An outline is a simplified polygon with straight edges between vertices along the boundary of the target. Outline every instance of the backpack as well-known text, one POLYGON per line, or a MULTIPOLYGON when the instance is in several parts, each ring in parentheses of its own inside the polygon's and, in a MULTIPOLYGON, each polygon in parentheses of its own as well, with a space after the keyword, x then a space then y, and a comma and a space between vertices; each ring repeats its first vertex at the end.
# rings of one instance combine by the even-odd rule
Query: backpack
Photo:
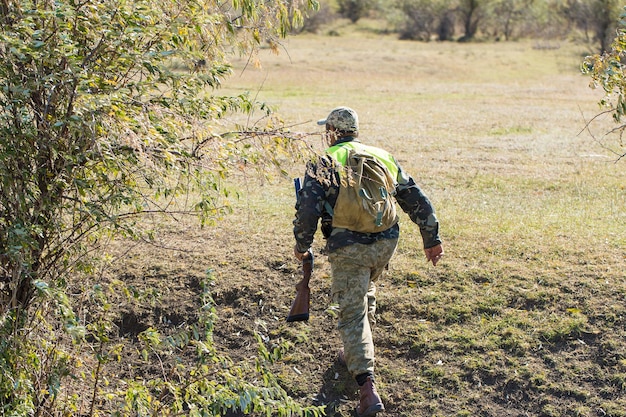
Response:
POLYGON ((339 192, 336 203, 333 209, 333 215, 332 226, 365 233, 381 232, 390 228, 398 222, 398 218, 394 199, 396 183, 389 170, 378 158, 357 149, 349 149, 345 165, 340 167, 340 177, 339 192))

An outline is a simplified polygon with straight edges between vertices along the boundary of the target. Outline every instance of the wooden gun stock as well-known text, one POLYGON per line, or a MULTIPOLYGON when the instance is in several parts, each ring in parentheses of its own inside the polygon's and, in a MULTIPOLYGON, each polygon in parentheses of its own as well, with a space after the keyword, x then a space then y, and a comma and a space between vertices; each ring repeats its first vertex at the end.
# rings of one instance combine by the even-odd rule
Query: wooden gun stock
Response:
POLYGON ((303 277, 300 282, 296 286, 296 295, 286 319, 287 322, 304 321, 308 321, 309 317, 310 299, 310 293, 309 282, 313 268, 313 254, 310 248, 304 256, 302 261, 303 277))

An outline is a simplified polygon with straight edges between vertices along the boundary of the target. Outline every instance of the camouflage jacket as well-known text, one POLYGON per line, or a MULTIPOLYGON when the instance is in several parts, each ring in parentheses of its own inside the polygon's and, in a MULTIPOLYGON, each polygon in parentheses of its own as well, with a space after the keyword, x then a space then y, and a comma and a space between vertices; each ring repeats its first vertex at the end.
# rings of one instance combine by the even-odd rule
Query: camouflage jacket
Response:
MULTIPOLYGON (((335 169, 330 157, 322 157, 315 163, 309 163, 297 198, 295 218, 293 222, 297 250, 303 254, 312 244, 320 218, 322 232, 327 241, 326 246, 327 250, 331 252, 341 247, 356 243, 369 244, 381 239, 399 238, 399 223, 383 232, 373 233, 361 233, 345 229, 332 227, 332 217, 328 208, 334 207, 339 190, 339 174, 335 169)), ((439 234, 439 224, 432 206, 429 200, 410 176, 403 172, 398 164, 399 171, 395 199, 400 207, 419 228, 425 248, 430 248, 442 243, 439 234)), ((347 137, 336 143, 356 140, 351 137, 347 137)))

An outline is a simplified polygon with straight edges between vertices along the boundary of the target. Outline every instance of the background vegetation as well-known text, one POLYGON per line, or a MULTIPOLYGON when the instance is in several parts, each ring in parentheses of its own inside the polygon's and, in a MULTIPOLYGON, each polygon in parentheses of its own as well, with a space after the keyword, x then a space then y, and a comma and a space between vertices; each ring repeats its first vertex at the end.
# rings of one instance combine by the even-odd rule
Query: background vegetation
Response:
POLYGON ((601 36, 616 19, 599 19, 615 11, 612 2, 402 2, 384 8, 375 3, 56 3, 4 2, 1 6, 0 407, 3 415, 347 415, 354 402, 354 382, 334 362, 333 307, 328 302, 328 265, 318 256, 316 316, 308 325, 288 326, 283 321, 299 268, 291 258, 292 177, 301 174, 298 159, 322 150, 317 131, 306 124, 338 104, 349 104, 361 113, 365 136, 397 153, 403 165, 420 180, 441 212, 449 261, 435 271, 420 266, 421 247, 409 224, 382 293, 378 337, 381 389, 391 415, 623 415, 624 170, 612 163, 624 153, 617 127, 617 140, 606 136, 623 112, 622 32, 607 54, 588 57, 583 67, 591 79, 579 75, 579 66, 588 53, 606 48, 601 36), (298 7, 309 7, 304 29, 317 25, 320 34, 281 40, 304 18, 298 7), (436 25, 407 34, 425 11, 436 25), (532 18, 493 24, 509 10, 513 17, 532 10, 532 18), (398 38, 489 42, 402 43, 398 38), (490 42, 526 37, 531 32, 539 37, 518 42, 490 42), (596 33, 589 21, 612 22, 596 33), (607 113, 594 118, 599 100, 607 113))
POLYGON ((475 41, 480 40, 501 41, 531 38, 549 41, 572 39, 590 45, 594 51, 602 52, 607 51, 615 35, 616 24, 623 4, 616 0, 548 0, 544 1, 526 0, 398 0, 388 1, 366 0, 338 0, 322 2, 319 11, 311 15, 306 21, 303 29, 316 32, 321 30, 320 24, 326 24, 340 17, 355 23, 364 18, 377 18, 387 23, 386 30, 397 34, 402 39, 426 41, 434 40, 447 41, 475 41))

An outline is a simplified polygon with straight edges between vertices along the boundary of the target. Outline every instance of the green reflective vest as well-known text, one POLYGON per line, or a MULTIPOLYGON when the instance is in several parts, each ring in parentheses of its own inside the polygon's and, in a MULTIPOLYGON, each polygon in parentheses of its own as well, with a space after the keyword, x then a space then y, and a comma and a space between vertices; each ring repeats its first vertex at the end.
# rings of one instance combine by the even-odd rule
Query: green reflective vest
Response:
POLYGON ((350 141, 334 145, 326 149, 326 153, 343 166, 345 166, 347 161, 348 151, 350 149, 368 154, 374 157, 385 165, 388 169, 392 178, 397 182, 397 179, 399 170, 394 158, 390 153, 382 149, 373 146, 365 145, 359 142, 354 141, 350 141))

